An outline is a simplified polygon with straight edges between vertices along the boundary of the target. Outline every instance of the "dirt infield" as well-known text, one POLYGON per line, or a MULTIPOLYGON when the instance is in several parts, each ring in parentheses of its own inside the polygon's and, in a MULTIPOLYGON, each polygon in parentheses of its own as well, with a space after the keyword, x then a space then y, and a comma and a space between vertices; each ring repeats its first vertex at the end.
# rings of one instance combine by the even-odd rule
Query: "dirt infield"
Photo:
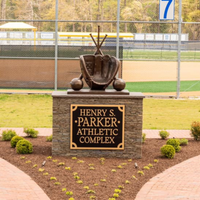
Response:
MULTIPOLYGON (((135 82, 156 81, 177 81, 177 68, 178 66, 177 62, 155 61, 123 61, 123 76, 122 74, 123 79, 127 82, 135 82)), ((183 81, 196 80, 200 80, 200 62, 181 62, 180 68, 180 79, 183 81)), ((200 88, 199 91, 193 92, 182 92, 180 93, 180 97, 186 97, 184 98, 195 97, 200 97, 200 88)), ((177 96, 176 92, 168 92, 164 93, 144 93, 145 95, 162 96, 177 96)))
MULTIPOLYGON (((176 81, 177 79, 177 66, 178 66, 177 62, 155 61, 123 61, 122 76, 123 79, 127 82, 134 82, 157 81, 176 81)), ((181 80, 200 80, 200 62, 181 62, 181 66, 180 75, 181 80)), ((27 89, 23 90, 1 89, 0 88, 0 93, 51 93, 52 91, 31 90, 27 89)), ((199 91, 195 92, 182 92, 180 93, 180 97, 200 97, 200 88, 199 91)), ((176 96, 176 92, 169 92, 165 93, 144 93, 145 95, 166 96, 176 96)))
MULTIPOLYGON (((177 73, 177 66, 178 66, 177 62, 156 61, 123 61, 123 74, 122 76, 125 81, 128 82, 159 81, 176 81, 177 73)), ((180 72, 180 76, 181 80, 200 80, 200 62, 181 62, 180 68, 181 68, 180 72)))

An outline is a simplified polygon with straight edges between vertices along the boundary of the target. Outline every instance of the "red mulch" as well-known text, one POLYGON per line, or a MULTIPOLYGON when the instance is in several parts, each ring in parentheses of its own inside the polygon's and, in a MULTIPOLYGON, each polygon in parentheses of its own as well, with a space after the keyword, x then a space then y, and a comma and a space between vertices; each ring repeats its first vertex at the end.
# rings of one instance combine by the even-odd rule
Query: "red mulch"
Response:
POLYGON ((61 189, 65 187, 67 191, 72 191, 73 193, 72 197, 76 200, 87 200, 94 195, 96 200, 107 200, 113 196, 115 190, 120 185, 124 186, 117 200, 133 200, 140 189, 149 179, 168 168, 189 158, 199 155, 200 149, 200 141, 189 140, 188 146, 183 146, 181 151, 175 155, 175 159, 168 159, 161 157, 160 150, 161 146, 167 142, 165 140, 157 139, 147 139, 145 143, 142 147, 142 159, 134 160, 131 161, 127 159, 109 158, 105 158, 104 164, 101 163, 100 158, 78 158, 74 160, 70 157, 65 157, 53 156, 52 160, 46 158, 51 155, 51 143, 46 141, 46 137, 40 137, 36 138, 25 138, 32 142, 34 150, 32 154, 21 155, 17 154, 15 149, 11 148, 10 142, 2 141, 0 140, 0 157, 6 160, 28 174, 44 191, 50 198, 52 200, 65 200, 70 198, 61 189), (82 184, 78 184, 75 179, 73 173, 77 172, 80 178, 83 182, 82 184), (143 167, 149 164, 150 162, 154 166, 149 170, 143 170, 143 167), (83 188, 85 186, 89 186, 90 190, 95 191, 95 195, 91 193, 87 194, 88 190, 83 188), (141 169, 146 174, 143 176, 139 176, 136 172, 141 169), (61 162, 65 162, 64 166, 57 166, 61 162), (90 168, 89 164, 93 164, 94 170, 88 168, 90 168), (56 177, 57 181, 53 180, 50 180, 50 177, 56 177), (39 168, 43 168, 45 172, 39 172, 39 168), (159 163, 154 163, 154 159, 158 159, 159 163), (44 160, 46 163, 44 167, 41 166, 44 160), (66 170, 65 167, 70 167, 72 170, 66 170), (54 182, 59 182, 61 185, 55 185, 54 182), (46 176, 42 174, 46 172, 50 174, 46 176), (117 168, 120 164, 123 168, 121 169, 117 168), (138 169, 135 168, 135 163, 137 163, 138 169), (116 172, 111 172, 112 169, 116 169, 116 172), (138 180, 132 178, 133 174, 138 180), (20 158, 25 155, 25 160, 20 158), (30 160, 32 163, 25 163, 30 160), (79 163, 81 159, 84 163, 79 163), (105 182, 101 181, 103 179, 107 180, 105 182), (124 183, 128 180, 129 184, 124 183), (36 163, 37 167, 33 168, 36 163), (53 162, 53 160, 57 160, 57 162, 53 162), (99 184, 96 186, 93 184, 99 184))

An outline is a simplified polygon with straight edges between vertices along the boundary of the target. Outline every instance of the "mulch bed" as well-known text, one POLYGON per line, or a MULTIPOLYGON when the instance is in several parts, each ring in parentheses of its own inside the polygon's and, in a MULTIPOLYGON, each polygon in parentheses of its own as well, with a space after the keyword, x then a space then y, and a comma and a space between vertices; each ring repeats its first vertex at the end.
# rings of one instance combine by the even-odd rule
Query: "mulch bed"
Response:
POLYGON ((30 138, 25 138, 32 142, 34 150, 32 154, 21 155, 17 154, 15 149, 11 148, 10 142, 2 141, 0 137, 0 157, 6 160, 28 174, 44 191, 50 198, 52 200, 65 200, 70 198, 71 196, 65 195, 67 191, 72 191, 73 193, 72 197, 76 200, 85 200, 92 199, 92 195, 95 200, 107 200, 113 196, 114 190, 118 188, 119 185, 124 186, 117 200, 134 200, 137 194, 141 188, 149 179, 162 172, 166 169, 189 158, 199 155, 200 149, 200 141, 189 140, 188 146, 183 146, 181 151, 175 155, 175 159, 168 159, 161 157, 160 151, 160 147, 166 143, 166 140, 156 139, 147 139, 142 146, 142 159, 134 160, 111 158, 106 158, 103 162, 98 158, 82 158, 78 157, 75 161, 70 157, 64 157, 54 156, 50 159, 46 158, 51 155, 51 142, 46 142, 46 137, 39 137, 34 139, 30 138), (75 171, 83 183, 80 185, 74 177, 75 171), (143 170, 143 167, 148 165, 150 162, 154 166, 148 170, 143 170), (144 177, 136 173, 141 169, 144 173, 144 177), (88 185, 91 193, 87 193, 88 190, 83 187, 88 185), (64 166, 59 166, 60 162, 65 162, 64 166), (50 177, 56 177, 57 180, 50 180, 50 177), (154 159, 158 159, 159 163, 154 163, 154 159), (65 167, 70 167, 72 170, 66 170, 65 167), (133 174, 138 179, 136 180, 132 178, 133 174), (55 182, 59 182, 61 185, 55 185, 55 182), (39 168, 45 169, 40 173, 39 168), (135 162, 138 166, 138 169, 135 168, 135 162), (112 172, 111 169, 116 169, 116 172, 112 172), (44 161, 46 162, 43 168, 42 165, 44 161), (66 188, 65 193, 61 188, 66 188), (120 164, 123 168, 117 168, 120 164), (49 175, 43 175, 47 171, 49 175), (26 163, 26 161, 31 161, 31 163, 26 163), (38 167, 33 167, 36 163, 38 167), (25 155, 24 159, 20 158, 25 155), (57 162, 53 162, 53 160, 57 160, 57 162), (129 181, 129 184, 124 182, 129 181), (94 190, 95 194, 92 193, 94 190))

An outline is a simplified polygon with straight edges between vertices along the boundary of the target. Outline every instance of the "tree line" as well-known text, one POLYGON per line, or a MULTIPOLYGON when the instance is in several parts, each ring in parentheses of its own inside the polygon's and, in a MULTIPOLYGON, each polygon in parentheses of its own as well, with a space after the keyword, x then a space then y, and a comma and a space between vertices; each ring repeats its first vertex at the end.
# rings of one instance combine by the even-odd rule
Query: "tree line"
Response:
MULTIPOLYGON (((79 22, 79 20, 90 20, 88 21, 97 20, 105 20, 107 21, 116 20, 117 16, 117 0, 58 0, 59 12, 58 16, 59 20, 77 20, 77 22, 59 22, 58 27, 60 31, 70 32, 73 31, 90 32, 97 31, 97 23, 87 23, 79 22)), ((159 21, 159 0, 120 0, 120 20, 127 21, 138 21, 134 23, 120 23, 120 32, 145 33, 177 33, 178 29, 178 25, 176 23, 172 24, 158 23, 139 23, 139 21, 159 21)), ((0 0, 0 11, 1 19, 34 20, 55 20, 55 0, 0 0)), ((200 22, 200 0, 182 0, 182 18, 183 22, 200 22)), ((200 24, 184 24, 182 28, 184 33, 188 33, 191 40, 200 39, 200 24)), ((35 22, 33 23, 28 23, 37 27, 39 31, 55 31, 55 22, 35 22)), ((98 23, 101 27, 101 31, 108 32, 116 32, 116 23, 108 23, 98 23)), ((178 21, 178 14, 179 0, 175 0, 175 21, 178 21)))

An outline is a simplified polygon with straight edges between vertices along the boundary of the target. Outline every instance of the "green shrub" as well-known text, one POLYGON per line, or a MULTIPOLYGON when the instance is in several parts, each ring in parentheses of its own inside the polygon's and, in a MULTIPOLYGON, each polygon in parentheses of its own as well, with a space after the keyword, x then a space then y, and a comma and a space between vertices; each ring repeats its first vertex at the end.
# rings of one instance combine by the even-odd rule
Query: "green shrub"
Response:
POLYGON ((172 145, 177 153, 178 152, 181 150, 179 139, 168 139, 166 143, 168 145, 172 145))
POLYGON ((142 133, 142 143, 144 143, 146 139, 146 134, 144 133, 142 133))
POLYGON ((184 146, 188 145, 188 140, 184 138, 183 139, 179 139, 180 145, 180 146, 184 146))
POLYGON ((174 151, 179 152, 180 152, 181 148, 181 146, 178 146, 176 150, 174 151))
POLYGON ((46 140, 48 142, 52 142, 53 136, 51 135, 47 137, 46 140))
POLYGON ((22 154, 27 154, 32 153, 33 150, 32 143, 27 140, 23 139, 23 140, 18 141, 17 146, 16 144, 17 153, 22 154))
POLYGON ((39 132, 36 130, 32 128, 24 128, 24 132, 30 137, 35 138, 37 138, 37 136, 39 132))
POLYGON ((11 140, 11 147, 14 148, 15 148, 19 140, 23 140, 25 138, 18 136, 14 136, 11 140))
POLYGON ((173 146, 171 145, 163 145, 161 148, 161 154, 168 158, 172 159, 173 158, 175 154, 175 150, 173 146))
POLYGON ((13 130, 5 130, 4 132, 3 130, 2 136, 2 140, 5 141, 10 141, 13 137, 17 135, 15 131, 13 130))
POLYGON ((168 131, 162 130, 163 131, 159 131, 159 134, 162 139, 164 139, 168 138, 170 134, 169 133, 168 131))
POLYGON ((195 140, 199 140, 200 138, 200 122, 196 121, 194 121, 191 125, 191 135, 195 140))

